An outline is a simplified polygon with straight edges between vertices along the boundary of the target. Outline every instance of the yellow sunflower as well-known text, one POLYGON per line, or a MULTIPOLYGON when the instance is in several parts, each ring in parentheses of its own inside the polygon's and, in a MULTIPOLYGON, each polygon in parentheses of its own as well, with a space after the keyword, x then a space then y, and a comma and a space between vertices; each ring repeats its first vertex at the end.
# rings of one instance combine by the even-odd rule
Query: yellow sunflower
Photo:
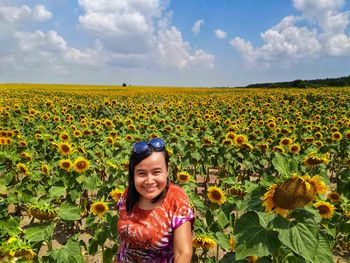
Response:
POLYGON ((22 163, 18 163, 16 166, 18 172, 25 175, 29 175, 29 171, 28 167, 24 164, 22 163))
POLYGON ((72 152, 72 145, 69 143, 63 142, 58 144, 58 150, 61 155, 66 156, 71 154, 72 152))
POLYGON ((202 248, 208 250, 208 249, 216 247, 216 243, 214 239, 209 236, 204 234, 199 234, 201 235, 195 235, 192 240, 193 246, 196 248, 202 248))
POLYGON ((115 189, 110 192, 110 195, 114 201, 118 202, 120 198, 124 192, 124 190, 116 188, 117 189, 115 189))
POLYGON ((334 191, 332 192, 330 192, 327 196, 327 198, 331 200, 333 202, 340 202, 341 200, 340 194, 338 192, 334 191))
POLYGON ((226 202, 226 198, 225 194, 221 188, 214 186, 210 186, 212 187, 209 187, 207 191, 208 191, 207 195, 209 199, 211 202, 216 203, 220 205, 224 204, 226 202))
POLYGON ((280 145, 287 146, 292 144, 293 140, 292 139, 288 137, 285 137, 280 140, 280 145))
POLYGON ((324 218, 328 219, 332 217, 334 213, 335 207, 330 203, 323 201, 319 201, 313 205, 318 209, 318 210, 322 218, 324 218))
POLYGON ((177 173, 177 178, 179 182, 184 183, 188 183, 190 181, 191 177, 191 176, 188 172, 184 171, 177 173))
POLYGON ((248 140, 246 135, 242 134, 237 134, 234 139, 235 144, 239 146, 242 146, 245 142, 246 144, 248 140))
POLYGON ((66 132, 62 132, 59 136, 59 138, 63 141, 68 141, 69 139, 69 134, 66 132))
POLYGON ((340 141, 342 138, 342 134, 340 132, 336 131, 337 132, 333 132, 331 136, 334 141, 340 141))
POLYGON ((298 143, 293 143, 295 144, 291 144, 289 147, 289 152, 293 154, 296 154, 300 152, 301 148, 300 144, 298 143))
POLYGON ((91 207, 90 211, 96 216, 98 216, 102 218, 106 213, 109 209, 106 203, 104 202, 100 201, 98 202, 94 202, 91 206, 91 207))
POLYGON ((64 160, 60 160, 59 163, 60 168, 64 170, 69 171, 72 169, 73 164, 71 160, 67 159, 62 159, 64 160))
POLYGON ((74 170, 79 173, 85 172, 89 167, 89 163, 90 164, 88 160, 87 160, 83 157, 78 157, 74 162, 74 170))
POLYGON ((42 172, 46 175, 49 175, 50 171, 50 167, 46 164, 42 164, 40 168, 42 172))

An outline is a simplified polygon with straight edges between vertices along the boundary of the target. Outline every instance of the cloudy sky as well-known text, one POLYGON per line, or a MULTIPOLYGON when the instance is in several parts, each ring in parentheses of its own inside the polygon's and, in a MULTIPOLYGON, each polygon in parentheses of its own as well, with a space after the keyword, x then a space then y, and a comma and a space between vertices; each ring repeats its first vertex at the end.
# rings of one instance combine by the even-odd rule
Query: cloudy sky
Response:
POLYGON ((198 86, 239 86, 254 83, 284 81, 346 76, 350 74, 350 1, 340 0, 25 0, 0 0, 0 83, 14 82, 19 83, 67 83, 119 85, 123 83, 134 85, 198 86))

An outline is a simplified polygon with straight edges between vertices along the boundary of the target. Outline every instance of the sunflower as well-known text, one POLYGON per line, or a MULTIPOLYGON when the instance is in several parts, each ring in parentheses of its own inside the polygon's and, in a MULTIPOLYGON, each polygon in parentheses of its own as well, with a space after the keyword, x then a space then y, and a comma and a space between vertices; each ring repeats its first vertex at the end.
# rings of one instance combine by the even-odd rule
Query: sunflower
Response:
POLYGON ((297 174, 293 174, 293 176, 281 183, 271 185, 268 191, 264 195, 261 199, 265 208, 266 212, 271 212, 273 209, 277 214, 286 215, 288 211, 296 208, 302 207, 308 204, 314 200, 317 194, 321 194, 325 192, 327 188, 318 175, 311 178, 307 175, 305 176, 301 176, 297 174))
POLYGON ((212 186, 208 188, 208 193, 207 195, 210 201, 214 203, 216 203, 220 205, 224 204, 226 201, 226 197, 224 192, 220 188, 215 186, 212 186))
POLYGON ((124 192, 124 190, 116 188, 117 189, 112 190, 110 193, 110 195, 115 202, 118 202, 120 198, 124 192))
POLYGON ((224 140, 223 138, 222 145, 226 147, 232 146, 233 142, 231 139, 225 138, 224 140))
POLYGON ((109 135, 106 139, 106 143, 109 145, 113 145, 114 143, 114 138, 110 136, 109 135))
POLYGON ((199 234, 201 235, 195 235, 192 240, 193 246, 196 248, 202 248, 207 250, 216 246, 216 244, 215 240, 211 237, 207 235, 203 234, 199 234))
POLYGON ((335 207, 330 203, 323 201, 319 201, 313 205, 318 209, 318 210, 322 218, 324 218, 328 219, 332 217, 334 213, 335 207))
POLYGON ((66 132, 62 132, 59 136, 59 138, 63 141, 68 141, 69 139, 69 134, 66 132))
POLYGON ((332 192, 330 192, 327 196, 327 198, 331 200, 333 202, 340 202, 341 200, 340 194, 338 192, 334 191, 332 192))
POLYGON ((81 137, 82 134, 80 130, 76 129, 76 131, 75 129, 73 133, 74 137, 78 138, 81 137))
POLYGON ((212 137, 206 136, 203 138, 203 146, 208 146, 212 145, 214 140, 213 139, 212 137))
POLYGON ((350 218, 350 211, 346 211, 348 212, 345 212, 345 218, 346 216, 349 220, 350 218))
POLYGON ((67 159, 62 159, 64 160, 60 160, 59 163, 60 168, 64 170, 69 171, 72 169, 73 163, 72 164, 71 160, 67 159))
POLYGON ((256 148, 262 151, 266 152, 269 148, 269 144, 267 143, 258 143, 257 145, 256 143, 256 148))
POLYGON ((234 139, 235 144, 241 147, 245 142, 246 144, 248 140, 246 135, 242 134, 237 134, 234 139))
POLYGON ((342 138, 342 134, 340 132, 336 131, 332 133, 331 136, 334 141, 340 141, 342 138))
POLYGON ((315 167, 321 164, 328 164, 329 162, 329 153, 325 154, 321 156, 322 155, 317 155, 316 152, 313 152, 306 156, 302 162, 303 165, 307 167, 315 167))
POLYGON ((280 144, 284 146, 288 146, 288 145, 292 144, 293 140, 292 139, 288 137, 285 137, 280 140, 280 144))
POLYGON ((50 167, 46 164, 42 164, 40 168, 42 172, 46 175, 49 175, 50 171, 50 167))
POLYGON ((295 144, 291 144, 289 147, 289 152, 293 154, 296 154, 300 152, 301 148, 300 144, 298 143, 293 143, 295 144))
POLYGON ((284 154, 285 152, 285 148, 284 150, 283 146, 279 145, 277 145, 273 147, 272 150, 274 152, 279 152, 284 154))
POLYGON ((179 182, 184 183, 188 183, 190 181, 191 177, 191 176, 188 172, 184 171, 177 173, 177 178, 179 182))
POLYGON ((29 171, 28 167, 24 164, 22 163, 18 163, 16 166, 18 172, 25 175, 29 175, 29 171))
POLYGON ((235 132, 231 131, 227 133, 226 134, 225 136, 227 139, 234 140, 236 136, 235 132))
POLYGON ((88 160, 87 160, 83 157, 78 157, 74 162, 74 167, 73 167, 76 172, 80 173, 84 172, 89 168, 89 164, 90 164, 88 160))
POLYGON ((99 216, 101 219, 104 216, 109 209, 106 203, 102 201, 98 201, 100 202, 95 202, 91 205, 91 209, 90 210, 95 216, 99 216))
POLYGON ((58 150, 61 155, 66 156, 71 154, 72 152, 72 145, 69 143, 63 142, 58 144, 58 150))

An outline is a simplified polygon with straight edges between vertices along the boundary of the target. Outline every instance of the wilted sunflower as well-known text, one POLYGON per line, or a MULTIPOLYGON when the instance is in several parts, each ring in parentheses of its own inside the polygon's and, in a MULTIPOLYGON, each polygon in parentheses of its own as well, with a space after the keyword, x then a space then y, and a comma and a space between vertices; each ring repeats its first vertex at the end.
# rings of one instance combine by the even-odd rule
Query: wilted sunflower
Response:
POLYGON ((80 173, 84 172, 89 168, 89 164, 90 164, 88 160, 87 160, 83 157, 78 157, 74 162, 74 167, 73 167, 76 172, 80 173))
POLYGON ((192 240, 192 243, 195 248, 202 248, 207 250, 216 246, 216 243, 214 239, 209 236, 204 234, 199 234, 201 235, 195 235, 192 240))
POLYGON ((62 170, 70 171, 72 168, 73 164, 71 160, 67 159, 62 159, 64 160, 60 160, 59 163, 60 168, 64 169, 62 170))
POLYGON ((327 196, 327 198, 331 200, 333 202, 340 202, 341 200, 340 194, 338 192, 334 191, 332 192, 330 192, 327 196))
POLYGON ((317 152, 313 152, 306 156, 302 162, 303 165, 307 167, 316 167, 317 165, 324 164, 328 164, 330 160, 329 159, 329 153, 323 155, 319 155, 315 153, 317 152))
POLYGON ((69 143, 63 142, 58 144, 58 150, 61 155, 66 156, 72 153, 72 145, 69 143))
POLYGON ((124 190, 116 188, 117 189, 115 189, 110 192, 110 195, 114 201, 118 202, 120 198, 124 192, 124 190))
POLYGON ((222 190, 221 188, 214 186, 210 186, 212 187, 209 187, 207 191, 208 191, 207 195, 210 201, 214 203, 216 203, 220 205, 224 204, 226 202, 226 198, 225 194, 222 190))
POLYGON ((191 177, 191 176, 188 172, 184 171, 177 173, 177 178, 179 182, 184 183, 188 183, 190 181, 191 177))
POLYGON ((332 217, 334 213, 335 207, 330 203, 323 201, 319 201, 313 205, 318 209, 318 210, 322 218, 324 218, 328 219, 332 217))
POLYGON ((109 209, 106 203, 104 202, 100 201, 98 202, 94 202, 91 206, 91 207, 90 211, 96 216, 98 216, 102 218, 106 213, 109 209))
POLYGON ((314 200, 317 194, 323 194, 327 189, 324 183, 319 176, 315 176, 311 178, 307 175, 303 176, 299 176, 298 174, 295 174, 290 178, 281 183, 271 185, 268 191, 264 195, 264 196, 260 199, 264 201, 262 205, 265 207, 266 212, 271 212, 273 209, 277 214, 286 215, 289 210, 305 206, 314 200))

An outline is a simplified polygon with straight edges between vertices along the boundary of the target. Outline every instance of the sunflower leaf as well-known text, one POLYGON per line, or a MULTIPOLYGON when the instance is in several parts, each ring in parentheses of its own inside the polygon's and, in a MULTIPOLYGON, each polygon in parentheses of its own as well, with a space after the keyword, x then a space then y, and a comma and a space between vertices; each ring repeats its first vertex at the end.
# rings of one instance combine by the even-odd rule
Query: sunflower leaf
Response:
POLYGON ((234 232, 237 241, 236 252, 236 259, 238 260, 243 259, 248 256, 255 255, 259 257, 267 256, 271 254, 274 254, 281 244, 277 236, 277 232, 270 229, 269 225, 271 221, 275 218, 276 215, 259 212, 249 211, 243 215, 237 220, 234 232))
POLYGON ((276 156, 272 159, 272 163, 275 168, 279 173, 282 177, 289 177, 290 175, 291 169, 290 164, 287 159, 288 158, 283 157, 280 153, 276 152, 275 155, 276 156))
POLYGON ((65 220, 72 221, 79 220, 80 218, 80 208, 76 206, 74 206, 68 203, 63 203, 57 211, 58 216, 62 219, 65 220))
POLYGON ((314 219, 308 215, 304 216, 301 220, 300 215, 294 220, 290 221, 280 217, 276 217, 273 221, 275 228, 278 233, 278 236, 281 242, 295 253, 301 256, 307 260, 313 262, 314 257, 318 249, 318 231, 316 223, 314 219))

